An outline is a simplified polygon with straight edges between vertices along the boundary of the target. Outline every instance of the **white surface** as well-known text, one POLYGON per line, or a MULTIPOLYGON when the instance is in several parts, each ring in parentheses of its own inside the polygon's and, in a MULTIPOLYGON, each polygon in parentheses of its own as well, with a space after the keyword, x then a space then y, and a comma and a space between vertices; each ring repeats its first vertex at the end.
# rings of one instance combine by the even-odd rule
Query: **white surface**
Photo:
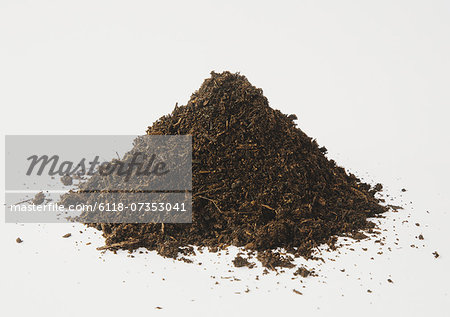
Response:
POLYGON ((329 149, 329 156, 366 180, 383 183, 391 195, 409 206, 402 212, 389 214, 382 224, 387 241, 382 255, 377 255, 379 246, 371 241, 355 244, 354 250, 320 266, 320 277, 291 280, 292 273, 261 276, 261 270, 227 268, 227 256, 203 255, 201 267, 164 259, 153 254, 130 257, 123 253, 102 255, 94 249, 103 242, 92 229, 80 235, 81 228, 62 225, 28 225, 0 224, 0 245, 2 252, 0 267, 0 312, 6 316, 57 316, 146 314, 172 316, 179 314, 192 315, 301 314, 313 313, 325 316, 372 316, 383 314, 406 316, 449 316, 450 248, 448 243, 450 171, 448 164, 450 129, 448 124, 450 95, 450 5, 448 1, 303 1, 299 2, 219 1, 2 1, 0 5, 0 83, 1 127, 3 134, 139 134, 158 117, 171 111, 176 101, 183 105, 211 70, 241 71, 256 87, 262 87, 272 106, 286 113, 297 113, 300 127, 329 149), (236 276, 242 280, 231 282, 221 277, 236 276), (74 235, 68 240, 60 237, 68 231, 74 235), (414 237, 421 233, 426 237, 422 243, 414 237), (431 253, 436 250, 442 255, 436 260, 431 253), (20 236, 25 242, 19 245, 14 240, 20 236), (293 288, 301 291, 303 296, 292 293, 293 288), (400 197, 403 186, 409 190, 400 197))

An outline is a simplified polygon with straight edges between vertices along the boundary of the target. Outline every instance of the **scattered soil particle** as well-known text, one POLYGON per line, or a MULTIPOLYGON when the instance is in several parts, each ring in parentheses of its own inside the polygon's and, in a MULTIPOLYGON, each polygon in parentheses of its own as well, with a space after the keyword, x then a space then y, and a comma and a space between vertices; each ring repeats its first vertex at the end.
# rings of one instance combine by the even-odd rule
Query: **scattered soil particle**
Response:
POLYGON ((19 244, 23 242, 23 241, 19 236, 16 240, 16 243, 20 243, 19 244))
POLYGON ((37 205, 41 205, 45 200, 45 194, 42 192, 40 192, 36 194, 32 201, 33 204, 37 205))
POLYGON ((61 181, 65 186, 69 186, 73 184, 73 178, 69 175, 63 175, 65 176, 61 177, 61 181))
POLYGON ((386 280, 390 283, 393 283, 392 279, 388 279, 386 280))
POLYGON ((441 255, 436 251, 435 251, 431 254, 433 254, 435 258, 437 258, 441 255))
POLYGON ((303 295, 303 293, 295 289, 291 290, 296 294, 301 295, 303 295))
POLYGON ((401 206, 394 205, 388 204, 390 205, 387 205, 392 211, 397 212, 398 210, 402 210, 405 209, 401 206))
POLYGON ((424 240, 424 237, 421 233, 418 237, 419 240, 424 240))
POLYGON ((246 266, 247 267, 252 268, 256 265, 255 264, 250 262, 246 259, 242 257, 239 255, 237 255, 233 261, 234 266, 238 267, 242 267, 246 266))
POLYGON ((71 233, 68 233, 62 236, 63 238, 67 238, 71 237, 71 233))

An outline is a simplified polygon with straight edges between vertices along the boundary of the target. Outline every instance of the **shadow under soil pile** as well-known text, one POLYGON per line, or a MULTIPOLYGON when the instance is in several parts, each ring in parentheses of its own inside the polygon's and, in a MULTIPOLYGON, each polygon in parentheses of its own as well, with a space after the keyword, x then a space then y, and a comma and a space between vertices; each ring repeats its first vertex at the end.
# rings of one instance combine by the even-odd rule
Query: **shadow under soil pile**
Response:
POLYGON ((289 116, 271 108, 261 89, 254 88, 243 75, 226 72, 220 74, 212 72, 210 78, 206 79, 198 91, 192 95, 187 105, 174 108, 172 113, 161 118, 146 130, 148 135, 192 135, 193 224, 93 224, 102 231, 106 240, 104 249, 121 249, 132 250, 143 247, 168 257, 176 257, 180 254, 186 254, 192 245, 209 247, 213 249, 234 245, 258 252, 263 263, 270 268, 277 265, 288 266, 287 262, 271 250, 282 248, 296 256, 310 257, 314 249, 322 243, 334 244, 337 235, 356 235, 360 230, 374 227, 368 219, 386 211, 374 194, 381 190, 380 184, 372 187, 347 172, 325 156, 327 150, 295 126, 296 115, 289 116))

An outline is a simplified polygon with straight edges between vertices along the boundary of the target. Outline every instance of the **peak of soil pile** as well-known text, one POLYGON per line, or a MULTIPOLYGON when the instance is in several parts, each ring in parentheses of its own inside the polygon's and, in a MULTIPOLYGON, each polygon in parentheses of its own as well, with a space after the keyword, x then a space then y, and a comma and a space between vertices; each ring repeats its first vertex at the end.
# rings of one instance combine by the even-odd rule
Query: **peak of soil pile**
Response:
POLYGON ((175 257, 185 247, 192 245, 214 247, 233 245, 259 251, 268 251, 281 247, 296 255, 309 256, 314 248, 323 243, 332 243, 335 235, 350 234, 372 227, 372 223, 366 219, 386 211, 375 196, 381 185, 372 188, 344 170, 325 156, 326 150, 297 127, 293 120, 295 116, 288 116, 270 107, 261 90, 251 85, 245 76, 228 72, 213 73, 193 95, 185 106, 176 106, 172 113, 161 118, 146 130, 148 135, 192 135, 193 217, 193 224, 164 224, 163 229, 161 224, 123 224, 97 225, 104 233, 107 248, 115 249, 120 248, 132 250, 141 247, 157 250, 161 255, 175 257))

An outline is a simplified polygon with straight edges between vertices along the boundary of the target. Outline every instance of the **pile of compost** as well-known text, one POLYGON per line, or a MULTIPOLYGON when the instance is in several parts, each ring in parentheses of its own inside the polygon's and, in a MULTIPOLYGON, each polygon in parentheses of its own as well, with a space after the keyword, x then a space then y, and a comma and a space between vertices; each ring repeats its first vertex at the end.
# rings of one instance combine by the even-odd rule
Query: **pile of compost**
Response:
MULTIPOLYGON (((382 189, 379 184, 373 187, 363 182, 326 157, 326 148, 319 145, 295 125, 296 115, 286 115, 272 108, 261 90, 251 85, 245 76, 228 72, 213 73, 193 95, 185 106, 176 106, 172 113, 161 118, 146 130, 147 135, 192 135, 192 224, 165 223, 131 224, 88 224, 103 231, 105 239, 105 249, 116 249, 134 250, 141 247, 157 251, 161 255, 175 258, 192 251, 192 246, 220 249, 232 245, 258 252, 258 257, 265 266, 289 266, 289 258, 282 258, 275 250, 281 248, 296 256, 310 257, 315 248, 324 243, 333 244, 338 236, 358 236, 362 230, 370 229, 374 224, 368 219, 387 211, 375 194, 382 189)), ((64 195, 62 201, 70 201, 75 192, 64 195)))

